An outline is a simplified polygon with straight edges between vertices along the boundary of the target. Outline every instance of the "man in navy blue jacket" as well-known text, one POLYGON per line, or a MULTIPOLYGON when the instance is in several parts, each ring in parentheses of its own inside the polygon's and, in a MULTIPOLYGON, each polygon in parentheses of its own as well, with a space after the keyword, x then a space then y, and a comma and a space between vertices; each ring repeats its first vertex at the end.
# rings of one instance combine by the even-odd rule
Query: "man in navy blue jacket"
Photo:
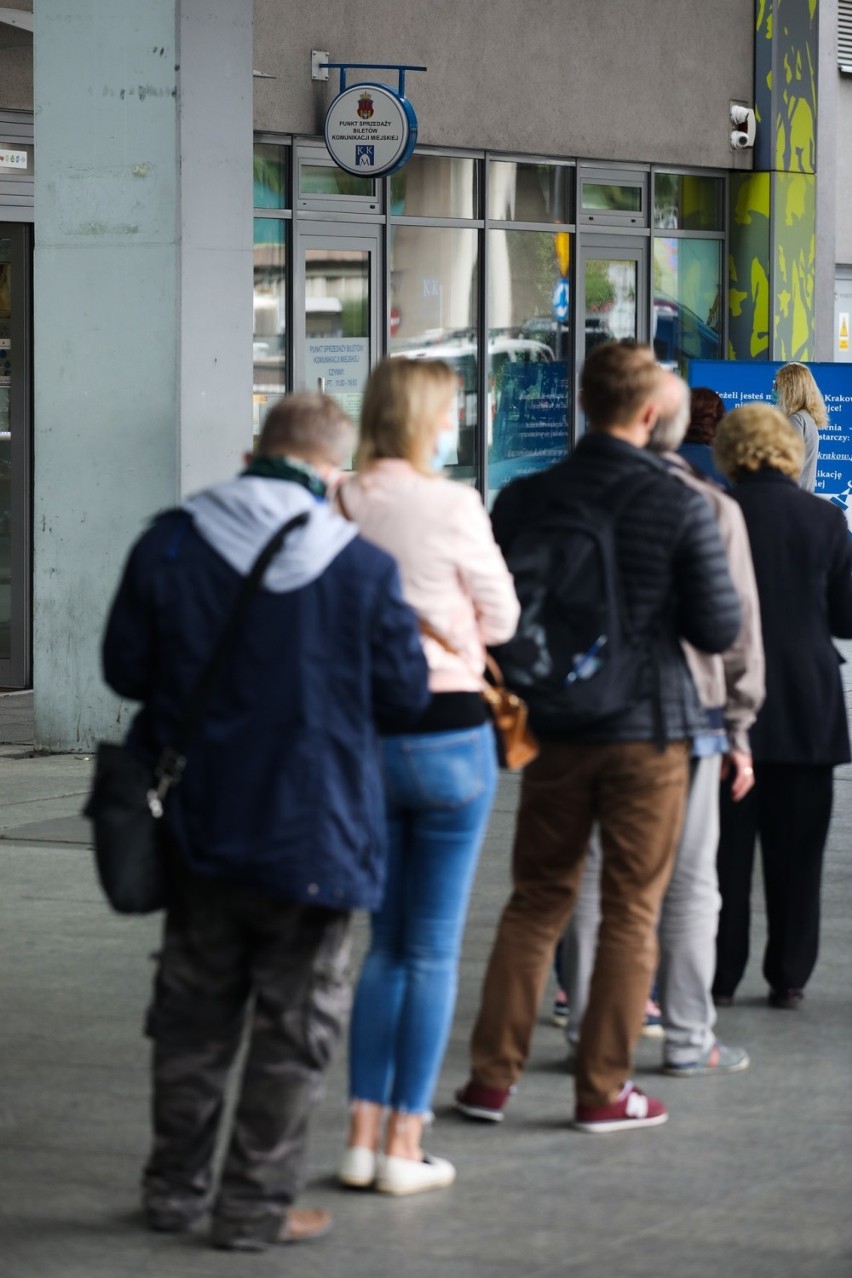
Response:
POLYGON ((382 724, 404 724, 420 715, 428 702, 427 673, 415 617, 403 601, 396 564, 364 539, 324 501, 325 481, 352 449, 353 425, 331 398, 305 393, 279 402, 268 413, 256 455, 240 477, 205 490, 157 518, 132 549, 107 625, 103 648, 105 678, 118 695, 141 702, 128 743, 152 762, 171 739, 178 718, 213 649, 255 558, 277 528, 302 512, 308 521, 290 533, 253 597, 232 656, 165 811, 174 878, 147 1031, 153 1042, 153 1148, 142 1180, 146 1220, 151 1228, 175 1233, 191 1228, 212 1204, 214 1245, 258 1251, 271 1242, 313 1239, 331 1226, 327 1212, 293 1209, 304 1163, 308 1120, 349 1002, 346 969, 350 910, 377 908, 383 888, 383 803, 376 739, 382 724), (248 1015, 250 1040, 218 1192, 212 1190, 212 1163, 225 1090, 248 1015))

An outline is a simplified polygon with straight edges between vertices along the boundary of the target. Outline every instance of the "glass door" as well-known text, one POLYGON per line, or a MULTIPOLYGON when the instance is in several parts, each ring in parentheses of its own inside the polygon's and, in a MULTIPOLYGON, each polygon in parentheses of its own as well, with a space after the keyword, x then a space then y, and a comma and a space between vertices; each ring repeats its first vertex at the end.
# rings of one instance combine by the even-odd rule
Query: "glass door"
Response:
POLYGON ((350 233, 352 227, 333 222, 323 223, 298 226, 294 299, 294 388, 321 390, 335 398, 357 423, 366 380, 382 346, 379 339, 379 259, 380 237, 378 228, 350 233))
POLYGON ((578 265, 578 298, 576 336, 576 366, 578 374, 587 356, 598 345, 607 341, 628 339, 643 342, 649 341, 648 304, 648 239, 640 236, 587 236, 580 251, 578 265))
POLYGON ((31 452, 31 385, 30 378, 31 242, 29 226, 0 222, 0 688, 27 687, 30 678, 31 514, 30 460, 31 452))

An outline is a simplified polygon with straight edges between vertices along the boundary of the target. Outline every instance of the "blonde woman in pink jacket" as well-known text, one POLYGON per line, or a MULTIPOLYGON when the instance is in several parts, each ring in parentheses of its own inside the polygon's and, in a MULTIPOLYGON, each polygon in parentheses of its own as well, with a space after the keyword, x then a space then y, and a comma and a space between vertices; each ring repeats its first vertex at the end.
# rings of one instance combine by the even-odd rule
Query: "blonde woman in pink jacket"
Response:
POLYGON ((388 853, 386 893, 382 907, 372 918, 371 941, 358 984, 350 1029, 350 1130, 338 1177, 345 1184, 398 1195, 445 1187, 456 1178, 451 1162, 423 1154, 421 1136, 449 1035, 456 998, 458 959, 471 886, 496 787, 497 771, 494 737, 480 692, 485 645, 505 642, 515 631, 519 610, 511 576, 496 545, 479 494, 440 475, 453 440, 458 386, 456 374, 442 361, 387 359, 374 370, 365 391, 356 477, 341 489, 340 506, 358 525, 362 535, 392 554, 399 564, 405 597, 425 625, 423 643, 430 670, 431 704, 415 729, 382 738, 388 853))

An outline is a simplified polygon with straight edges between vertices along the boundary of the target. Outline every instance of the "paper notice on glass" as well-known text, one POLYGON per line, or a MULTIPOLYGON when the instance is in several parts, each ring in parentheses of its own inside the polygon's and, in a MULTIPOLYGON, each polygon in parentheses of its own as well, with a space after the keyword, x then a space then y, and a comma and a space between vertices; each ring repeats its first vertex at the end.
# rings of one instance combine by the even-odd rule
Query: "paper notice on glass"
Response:
POLYGON ((359 415, 364 386, 370 371, 369 338, 309 337, 306 341, 305 382, 308 389, 321 389, 333 398, 357 421, 359 415))

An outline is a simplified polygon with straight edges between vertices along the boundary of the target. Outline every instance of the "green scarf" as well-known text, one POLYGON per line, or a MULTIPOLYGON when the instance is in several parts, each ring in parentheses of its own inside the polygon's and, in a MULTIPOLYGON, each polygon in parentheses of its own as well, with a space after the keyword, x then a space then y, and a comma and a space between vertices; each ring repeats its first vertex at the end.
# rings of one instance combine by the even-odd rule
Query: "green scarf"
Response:
POLYGON ((299 459, 286 458, 278 455, 258 455, 252 459, 242 474, 248 476, 276 479, 299 484, 317 498, 325 498, 327 486, 325 482, 310 464, 299 459))

